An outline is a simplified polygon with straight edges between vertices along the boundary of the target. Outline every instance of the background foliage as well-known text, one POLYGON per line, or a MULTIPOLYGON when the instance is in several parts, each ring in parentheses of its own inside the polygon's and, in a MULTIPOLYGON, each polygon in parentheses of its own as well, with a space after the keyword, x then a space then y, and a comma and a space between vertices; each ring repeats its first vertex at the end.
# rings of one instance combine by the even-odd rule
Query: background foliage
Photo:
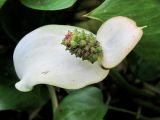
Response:
POLYGON ((14 85, 18 79, 14 70, 12 57, 14 48, 20 39, 26 34, 36 28, 48 24, 67 24, 82 27, 96 33, 100 25, 106 20, 114 16, 118 16, 118 15, 130 17, 137 22, 138 26, 147 26, 144 30, 144 36, 136 48, 132 52, 117 68, 113 69, 105 80, 95 85, 74 91, 70 91, 58 88, 56 90, 60 104, 54 117, 55 120, 107 120, 119 118, 129 120, 133 120, 137 119, 142 120, 160 120, 160 74, 160 6, 160 0, 56 0, 0 0, 0 111, 0 119, 5 117, 5 120, 20 120, 24 119, 35 120, 47 120, 52 119, 52 112, 48 92, 45 85, 36 86, 32 92, 26 93, 19 92, 15 89, 14 85), (8 116, 4 116, 4 112, 10 115, 8 116))

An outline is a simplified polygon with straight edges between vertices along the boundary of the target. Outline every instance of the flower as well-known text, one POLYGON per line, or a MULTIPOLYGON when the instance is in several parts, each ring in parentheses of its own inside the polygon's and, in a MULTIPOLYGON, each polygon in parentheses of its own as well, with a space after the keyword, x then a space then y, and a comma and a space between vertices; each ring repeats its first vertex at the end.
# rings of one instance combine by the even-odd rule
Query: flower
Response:
POLYGON ((83 60, 87 60, 92 63, 96 62, 97 61, 99 60, 102 55, 102 49, 100 45, 99 41, 97 41, 95 36, 92 33, 88 34, 84 32, 84 29, 83 31, 79 31, 76 29, 72 32, 69 31, 68 33, 62 41, 62 43, 65 47, 66 45, 66 50, 69 50, 71 54, 73 54, 77 57, 83 58, 81 59, 83 60), (69 35, 69 40, 68 38, 69 35))
POLYGON ((134 47, 140 39, 143 33, 141 28, 137 27, 135 21, 125 17, 119 16, 110 19, 103 24, 98 31, 96 35, 92 35, 99 41, 102 48, 102 59, 93 63, 85 60, 82 62, 81 58, 77 58, 69 53, 70 52, 65 50, 65 46, 61 44, 64 38, 68 40, 71 38, 71 33, 67 35, 68 31, 73 31, 76 29, 79 31, 83 31, 88 34, 92 33, 84 29, 72 26, 62 25, 47 25, 39 28, 29 33, 25 36, 20 41, 16 47, 14 53, 13 57, 15 69, 18 76, 21 80, 15 85, 18 90, 25 92, 32 90, 33 87, 38 84, 46 84, 55 86, 67 89, 78 89, 84 87, 88 85, 102 81, 109 73, 109 69, 114 67, 119 64, 134 47), (107 68, 105 70, 103 67, 107 68))

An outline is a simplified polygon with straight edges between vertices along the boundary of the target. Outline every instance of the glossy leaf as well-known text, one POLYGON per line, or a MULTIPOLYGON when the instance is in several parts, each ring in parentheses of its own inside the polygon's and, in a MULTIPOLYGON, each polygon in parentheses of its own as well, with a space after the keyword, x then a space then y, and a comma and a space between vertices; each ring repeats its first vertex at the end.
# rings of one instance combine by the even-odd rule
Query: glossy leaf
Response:
POLYGON ((104 21, 114 16, 126 16, 136 21, 139 27, 147 26, 147 28, 144 28, 144 34, 142 39, 138 45, 135 50, 138 55, 147 60, 151 60, 149 61, 160 63, 160 59, 159 55, 160 51, 160 39, 159 41, 160 35, 160 28, 159 30, 160 22, 160 1, 158 0, 124 0, 126 1, 118 0, 105 0, 105 2, 97 8, 88 14, 88 17, 94 18, 99 20, 104 21))
POLYGON ((0 8, 3 6, 6 1, 7 0, 0 0, 0 8))
POLYGON ((8 57, 2 56, 0 58, 0 66, 2 67, 0 70, 0 110, 6 110, 10 109, 15 110, 32 110, 41 107, 47 102, 49 98, 48 95, 48 91, 43 87, 38 86, 31 92, 26 93, 18 91, 15 87, 15 83, 18 79, 16 76, 15 72, 14 74, 14 69, 12 63, 12 62, 8 57))
POLYGON ((72 6, 76 1, 77 0, 21 0, 22 4, 23 4, 28 7, 33 9, 42 10, 58 10, 67 8, 72 6))
POLYGON ((103 100, 102 95, 100 90, 94 87, 86 87, 88 88, 84 88, 71 93, 62 101, 59 107, 56 111, 55 118, 55 120, 102 120, 107 110, 107 106, 105 106, 104 102, 103 104, 103 100))
POLYGON ((96 21, 96 20, 91 19, 89 20, 80 22, 75 25, 78 27, 80 27, 88 30, 94 33, 96 33, 100 27, 102 23, 100 21, 96 21))
POLYGON ((152 63, 154 62, 144 60, 139 57, 133 52, 127 57, 128 66, 129 66, 131 70, 133 75, 139 79, 140 81, 144 82, 151 81, 149 82, 153 81, 152 82, 157 80, 160 75, 159 76, 160 70, 160 66, 158 64, 152 63))
POLYGON ((43 11, 33 11, 30 9, 25 7, 18 1, 12 0, 8 0, 5 4, 3 8, 1 9, 0 20, 0 24, 4 31, 7 35, 10 38, 14 41, 17 42, 27 33, 36 28, 40 26, 41 26, 43 19, 43 11), (14 24, 13 22, 14 20, 14 24))
POLYGON ((160 66, 159 65, 144 61, 142 62, 140 62, 139 67, 139 69, 137 71, 138 74, 137 75, 138 79, 139 77, 141 81, 152 81, 158 79, 158 78, 160 71, 160 66))

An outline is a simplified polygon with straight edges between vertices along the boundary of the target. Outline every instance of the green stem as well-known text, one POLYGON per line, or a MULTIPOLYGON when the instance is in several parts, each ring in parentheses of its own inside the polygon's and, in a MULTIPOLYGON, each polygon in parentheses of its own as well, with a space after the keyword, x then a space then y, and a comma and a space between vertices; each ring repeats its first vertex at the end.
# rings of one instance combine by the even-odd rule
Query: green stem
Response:
POLYGON ((148 84, 149 83, 143 83, 144 87, 151 91, 152 91, 160 95, 160 90, 153 86, 148 84))
POLYGON ((136 119, 140 119, 141 115, 141 110, 142 110, 141 106, 139 107, 138 108, 136 118, 136 119))
POLYGON ((29 120, 33 120, 38 114, 41 109, 42 108, 39 108, 33 111, 32 112, 29 116, 29 120))
POLYGON ((145 100, 139 99, 133 99, 134 102, 140 105, 150 109, 158 113, 160 113, 160 107, 155 105, 155 104, 152 103, 145 100))
POLYGON ((110 73, 110 74, 112 77, 114 82, 120 87, 125 90, 127 90, 125 91, 133 94, 133 95, 144 98, 147 99, 145 98, 150 99, 159 100, 160 98, 160 96, 153 95, 139 89, 131 85, 126 81, 128 80, 125 80, 121 74, 115 69, 112 69, 110 73))
POLYGON ((106 102, 106 105, 109 106, 111 99, 111 97, 108 93, 108 98, 106 102))
POLYGON ((58 100, 56 95, 55 88, 53 86, 47 85, 51 99, 52 106, 53 112, 54 115, 56 109, 58 106, 58 100))
POLYGON ((46 15, 47 12, 46 11, 42 11, 41 16, 40 23, 40 27, 42 24, 43 26, 45 21, 46 15))
MULTIPOLYGON (((126 113, 136 116, 137 116, 137 113, 132 111, 130 111, 125 109, 112 106, 109 106, 109 109, 112 110, 126 113)), ((141 115, 138 117, 148 120, 149 118, 142 115, 141 115)))

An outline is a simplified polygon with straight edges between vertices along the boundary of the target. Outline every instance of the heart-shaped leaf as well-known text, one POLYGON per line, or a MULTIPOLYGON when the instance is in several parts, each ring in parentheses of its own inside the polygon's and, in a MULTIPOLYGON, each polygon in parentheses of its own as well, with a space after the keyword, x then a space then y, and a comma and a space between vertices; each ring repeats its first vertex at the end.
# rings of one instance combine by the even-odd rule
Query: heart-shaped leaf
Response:
POLYGON ((32 110, 43 106, 48 100, 49 99, 48 92, 44 87, 40 87, 38 86, 31 92, 26 93, 16 90, 15 86, 15 82, 18 81, 18 80, 14 71, 14 68, 12 64, 12 60, 9 58, 4 56, 0 56, 0 68, 1 66, 0 73, 0 110, 6 110, 10 109, 15 110, 32 110))
POLYGON ((55 116, 55 120, 102 120, 107 110, 107 106, 105 106, 104 102, 103 104, 103 100, 102 95, 100 90, 94 87, 86 87, 88 88, 84 88, 71 93, 64 99, 63 100, 60 105, 56 111, 55 116))

